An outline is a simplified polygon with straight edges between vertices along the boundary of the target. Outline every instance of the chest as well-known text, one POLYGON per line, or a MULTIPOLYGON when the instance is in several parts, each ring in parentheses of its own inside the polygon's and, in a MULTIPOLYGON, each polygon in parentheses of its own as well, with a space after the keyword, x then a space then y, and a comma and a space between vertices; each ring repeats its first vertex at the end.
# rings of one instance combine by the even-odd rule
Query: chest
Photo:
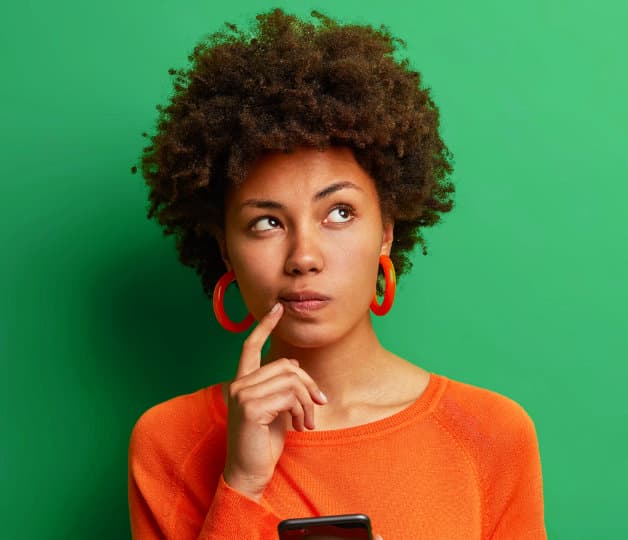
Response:
POLYGON ((481 538, 481 494, 474 467, 466 455, 449 437, 436 433, 423 433, 423 437, 400 430, 379 440, 356 441, 352 443, 286 447, 277 467, 273 480, 266 490, 265 498, 281 518, 350 513, 364 513, 370 516, 374 531, 386 538, 399 540, 423 538, 472 540, 481 538))

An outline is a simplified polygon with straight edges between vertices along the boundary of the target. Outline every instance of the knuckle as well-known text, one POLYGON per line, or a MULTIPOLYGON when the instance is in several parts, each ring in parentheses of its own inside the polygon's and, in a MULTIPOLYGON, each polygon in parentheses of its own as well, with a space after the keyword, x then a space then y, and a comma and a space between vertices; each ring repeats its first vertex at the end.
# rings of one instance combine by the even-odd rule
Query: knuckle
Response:
POLYGON ((244 341, 242 345, 242 351, 245 352, 249 352, 255 348, 256 341, 255 340, 253 335, 251 333, 244 341))
POLYGON ((236 381, 229 386, 229 396, 230 400, 236 404, 241 407, 245 402, 249 400, 250 392, 250 388, 240 382, 236 381))
POLYGON ((278 393, 282 400, 288 403, 292 403, 295 399, 295 394, 292 388, 288 387, 282 390, 282 391, 278 393))
POLYGON ((246 417, 247 416, 250 415, 251 411, 254 410, 254 406, 255 404, 254 400, 241 400, 240 403, 241 408, 246 417))
POLYGON ((314 407, 313 402, 309 399, 301 404, 305 412, 309 414, 313 413, 314 411, 314 407))
POLYGON ((241 408, 243 413, 245 417, 250 418, 257 416, 262 408, 261 404, 259 399, 249 399, 241 401, 241 408))
POLYGON ((288 383, 291 387, 291 388, 295 389, 301 386, 303 384, 302 383, 301 379, 297 373, 293 372, 290 372, 284 375, 288 383))
POLYGON ((237 400, 241 405, 245 405, 248 401, 250 401, 249 397, 250 395, 250 389, 245 387, 246 388, 243 388, 239 391, 237 396, 237 400))
POLYGON ((279 362, 281 368, 285 370, 292 370, 295 365, 293 360, 286 358, 282 358, 279 362))
POLYGON ((295 393, 290 389, 281 392, 281 399, 284 404, 284 407, 288 409, 293 409, 298 402, 296 398, 295 393))
POLYGON ((237 381, 235 381, 228 385, 228 394, 231 399, 236 399, 240 390, 240 386, 237 381))

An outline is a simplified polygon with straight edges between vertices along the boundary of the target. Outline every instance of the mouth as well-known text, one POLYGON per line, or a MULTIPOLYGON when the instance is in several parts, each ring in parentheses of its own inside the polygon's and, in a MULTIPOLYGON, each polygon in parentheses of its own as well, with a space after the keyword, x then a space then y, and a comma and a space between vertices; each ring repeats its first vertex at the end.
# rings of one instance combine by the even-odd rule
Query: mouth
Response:
POLYGON ((299 292, 293 292, 280 295, 279 300, 287 310, 297 313, 306 313, 319 310, 327 306, 331 299, 327 296, 316 292, 308 291, 301 291, 299 292))

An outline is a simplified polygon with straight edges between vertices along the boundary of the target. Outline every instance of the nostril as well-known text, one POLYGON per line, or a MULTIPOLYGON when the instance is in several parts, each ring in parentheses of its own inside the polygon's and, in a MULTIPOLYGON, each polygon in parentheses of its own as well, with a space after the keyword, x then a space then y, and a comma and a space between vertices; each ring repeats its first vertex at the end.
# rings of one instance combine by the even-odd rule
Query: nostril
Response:
POLYGON ((292 275, 302 275, 312 273, 317 273, 321 271, 323 267, 323 256, 315 250, 309 249, 306 253, 304 249, 289 255, 285 262, 285 273, 292 275))

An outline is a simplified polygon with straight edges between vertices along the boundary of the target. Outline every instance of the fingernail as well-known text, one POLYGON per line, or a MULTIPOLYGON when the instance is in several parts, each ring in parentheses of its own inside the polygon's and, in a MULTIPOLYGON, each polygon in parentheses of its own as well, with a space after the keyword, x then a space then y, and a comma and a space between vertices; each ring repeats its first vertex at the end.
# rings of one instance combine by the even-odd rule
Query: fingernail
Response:
POLYGON ((328 402, 328 398, 326 396, 323 392, 319 390, 319 392, 320 398, 323 403, 327 403, 328 402))
POLYGON ((278 301, 273 307, 271 310, 271 313, 273 313, 277 312, 280 306, 280 304, 278 301))

